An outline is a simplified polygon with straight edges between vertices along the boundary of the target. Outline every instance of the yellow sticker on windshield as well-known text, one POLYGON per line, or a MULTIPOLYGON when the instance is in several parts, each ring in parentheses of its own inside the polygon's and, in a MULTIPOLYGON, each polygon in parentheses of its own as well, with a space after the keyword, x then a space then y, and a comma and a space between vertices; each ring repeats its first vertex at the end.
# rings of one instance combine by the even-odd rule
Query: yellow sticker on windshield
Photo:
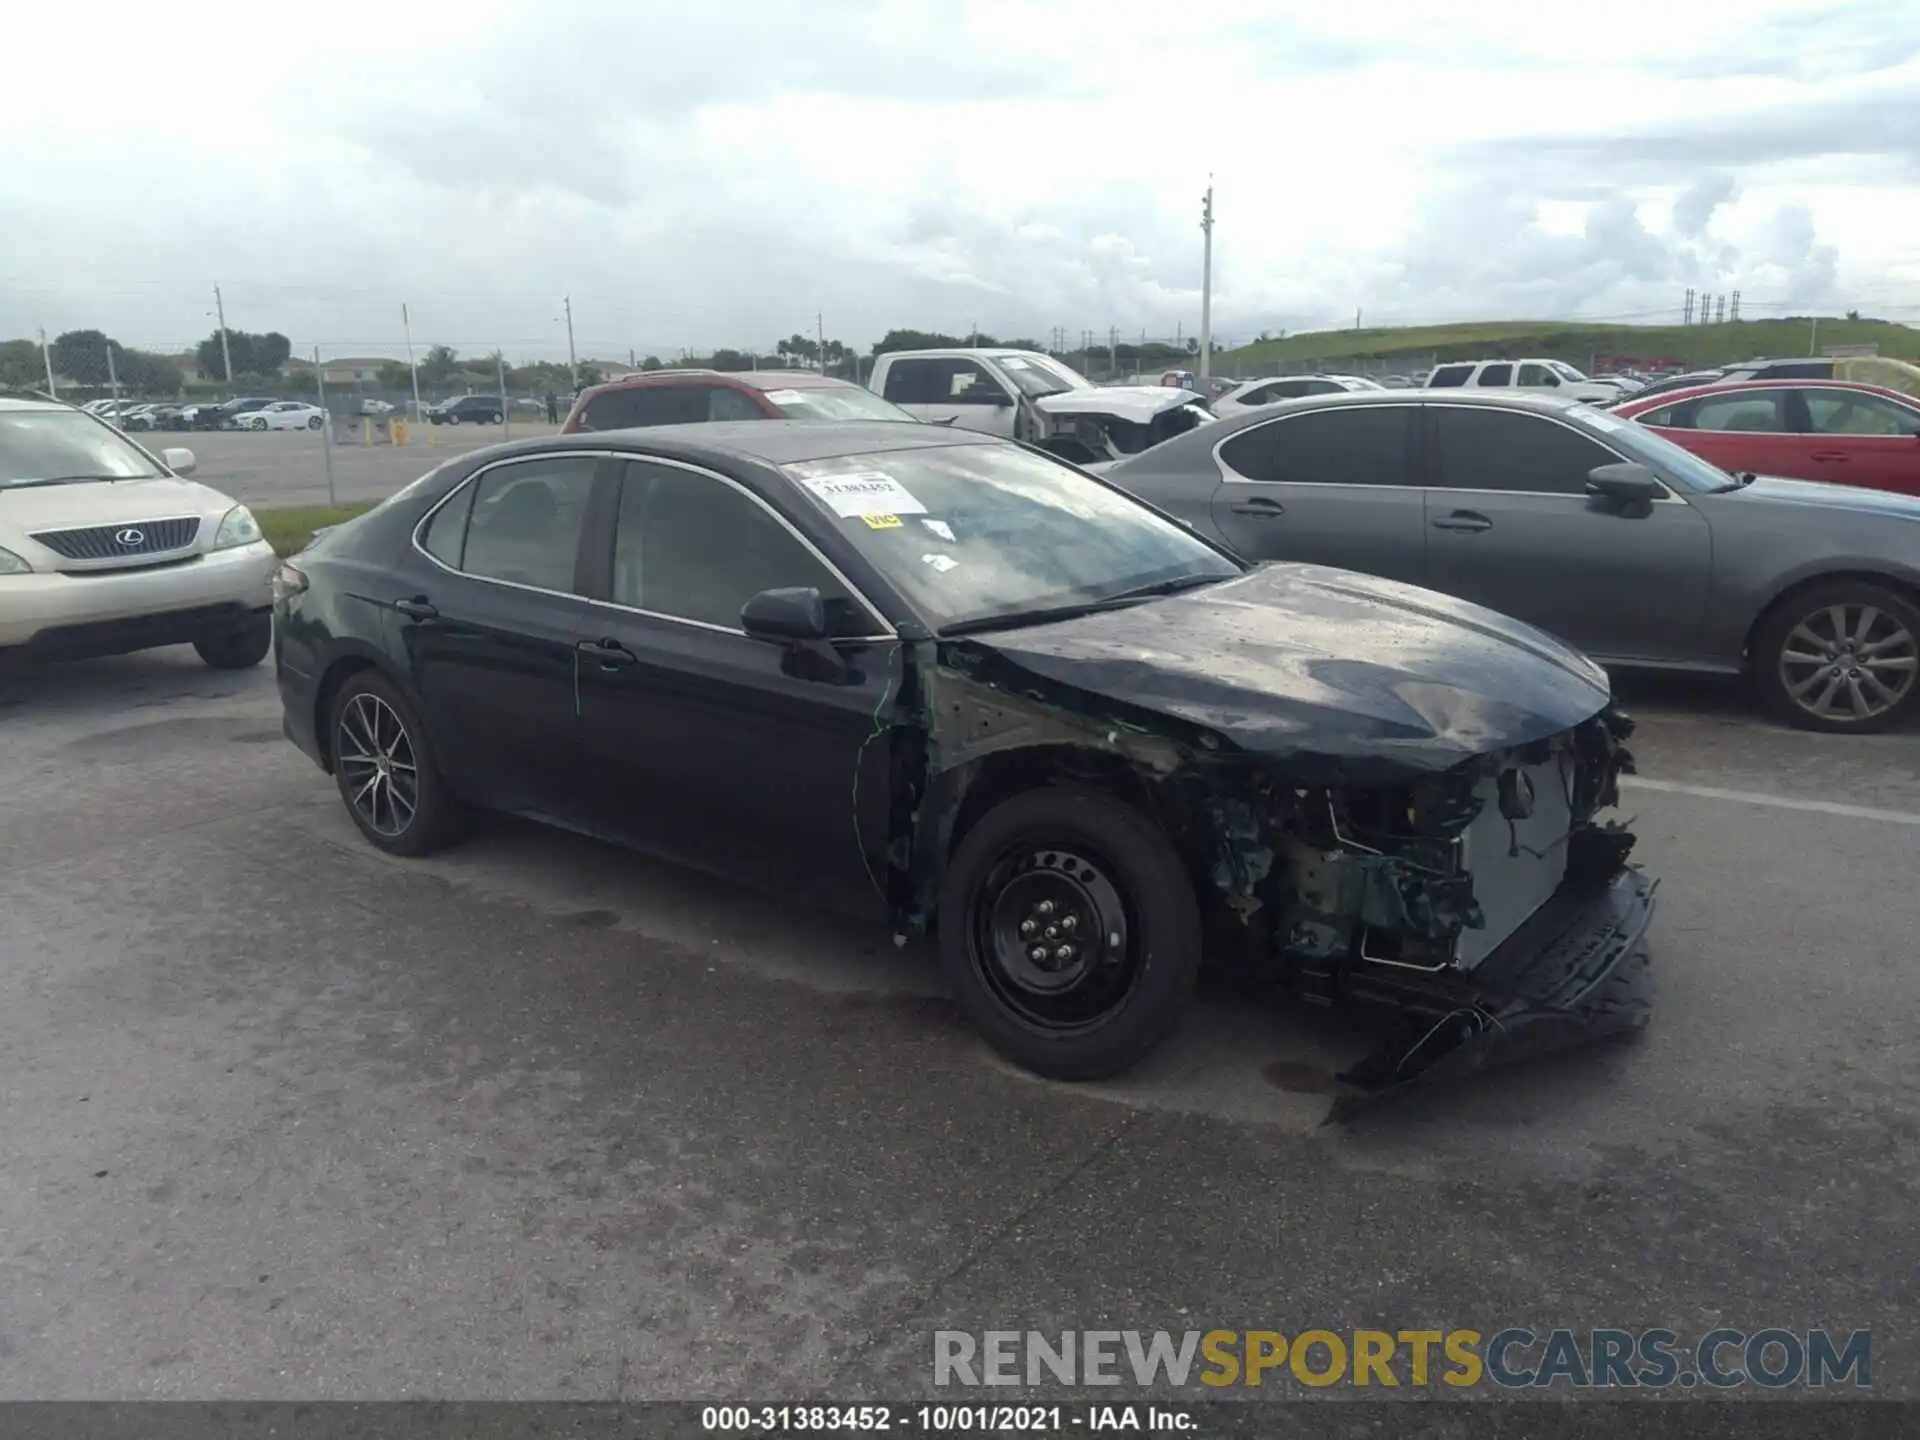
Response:
POLYGON ((902 528, 903 523, 899 516, 894 514, 866 514, 861 517, 869 528, 878 530, 902 528))

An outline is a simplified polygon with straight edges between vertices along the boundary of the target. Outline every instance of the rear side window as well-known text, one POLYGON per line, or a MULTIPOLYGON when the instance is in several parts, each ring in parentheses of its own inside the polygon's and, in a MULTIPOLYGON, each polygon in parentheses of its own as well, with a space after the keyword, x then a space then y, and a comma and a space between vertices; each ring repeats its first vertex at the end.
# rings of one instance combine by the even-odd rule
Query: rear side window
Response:
POLYGON ((431 555, 454 570, 461 568, 465 534, 476 485, 465 484, 433 514, 422 537, 422 546, 431 555))
POLYGON ((1411 483, 1409 459, 1413 417, 1418 413, 1414 406, 1386 405, 1324 410, 1275 420, 1232 437, 1222 446, 1221 457, 1231 469, 1248 480, 1270 483, 1398 485, 1411 483))
POLYGON ((1450 364, 1440 366, 1433 370, 1426 382, 1427 388, 1449 388, 1463 386, 1474 368, 1471 364, 1450 364))
POLYGON ((581 418, 581 429, 597 431, 706 422, 709 418, 711 385, 648 385, 606 392, 590 401, 581 418))
POLYGON ((1479 373, 1477 384, 1483 387, 1506 387, 1512 385, 1513 375, 1513 365, 1506 363, 1487 364, 1479 373))
POLYGON ((1920 411, 1865 392, 1812 388, 1802 391, 1812 433, 1839 436, 1910 436, 1920 433, 1920 411))
POLYGON ((928 404, 939 403, 950 398, 952 369, 950 364, 932 360, 902 360, 891 363, 887 369, 883 386, 883 397, 897 404, 928 404))
POLYGON ((1585 495, 1589 472, 1597 466, 1619 462, 1620 457, 1555 420, 1526 412, 1450 405, 1432 407, 1437 445, 1437 486, 1447 489, 1585 495))
POLYGON ((577 557, 597 461, 589 457, 538 457, 489 469, 476 482, 460 567, 467 574, 563 593, 574 593, 577 557))

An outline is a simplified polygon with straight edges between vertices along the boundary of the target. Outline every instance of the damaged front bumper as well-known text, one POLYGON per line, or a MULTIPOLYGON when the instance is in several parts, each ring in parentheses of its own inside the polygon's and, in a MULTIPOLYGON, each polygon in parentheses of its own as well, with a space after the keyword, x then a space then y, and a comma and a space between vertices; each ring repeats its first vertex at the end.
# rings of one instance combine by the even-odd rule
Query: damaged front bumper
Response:
POLYGON ((1650 1019, 1653 988, 1647 942, 1657 884, 1636 868, 1626 868, 1601 888, 1565 886, 1471 972, 1453 972, 1447 984, 1436 980, 1418 998, 1402 980, 1396 1008, 1426 1012, 1448 1007, 1428 1025, 1397 1024, 1379 1050, 1336 1079, 1341 1087, 1327 1120, 1340 1121, 1370 1104, 1418 1084, 1462 1076, 1481 1069, 1639 1029, 1650 1019))

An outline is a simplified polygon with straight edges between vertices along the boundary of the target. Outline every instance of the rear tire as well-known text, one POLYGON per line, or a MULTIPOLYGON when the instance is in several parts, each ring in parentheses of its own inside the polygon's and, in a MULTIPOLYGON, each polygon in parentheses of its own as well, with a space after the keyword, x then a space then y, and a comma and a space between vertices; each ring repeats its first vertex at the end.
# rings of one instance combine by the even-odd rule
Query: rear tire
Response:
POLYGON ((1768 709, 1791 726, 1826 733, 1877 733, 1910 719, 1920 703, 1920 611, 1898 591, 1867 581, 1837 580, 1811 586, 1778 603, 1759 631, 1752 656, 1755 675, 1768 709))
POLYGON ((1190 1001, 1202 956, 1197 899, 1180 858, 1163 832, 1138 810, 1109 795, 1079 788, 1050 787, 1017 795, 993 809, 966 835, 949 862, 938 899, 938 935, 941 960, 961 1009, 998 1052, 1039 1075, 1060 1080, 1097 1080, 1126 1071, 1173 1031, 1190 1001))
POLYGON ((317 416, 313 416, 308 419, 306 426, 309 430, 318 430, 322 427, 323 421, 321 417, 317 416))
POLYGON ((369 842, 389 854, 418 857, 440 849, 457 837, 465 812, 441 780, 424 726, 398 688, 376 670, 362 670, 349 678, 335 697, 327 721, 327 743, 338 790, 356 827, 369 842))
POLYGON ((503 423, 503 415, 499 412, 494 412, 489 418, 491 424, 498 425, 503 423))
POLYGON ((272 621, 270 613, 250 617, 231 630, 204 637, 194 642, 196 653, 209 667, 219 670, 240 670, 254 667, 263 661, 272 647, 272 621))

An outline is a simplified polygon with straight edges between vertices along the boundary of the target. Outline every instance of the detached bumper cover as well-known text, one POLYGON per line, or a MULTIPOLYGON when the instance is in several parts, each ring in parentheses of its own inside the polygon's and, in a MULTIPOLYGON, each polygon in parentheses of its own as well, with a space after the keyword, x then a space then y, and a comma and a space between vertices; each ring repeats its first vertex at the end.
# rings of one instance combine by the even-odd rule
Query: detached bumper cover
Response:
POLYGON ((1589 886, 1564 888, 1471 972, 1457 977, 1458 1004, 1438 1019, 1396 1030, 1382 1049, 1337 1078, 1341 1089, 1327 1118, 1332 1123, 1409 1088, 1639 1029, 1650 1020, 1653 987, 1647 943, 1657 883, 1630 867, 1599 889, 1589 886))

